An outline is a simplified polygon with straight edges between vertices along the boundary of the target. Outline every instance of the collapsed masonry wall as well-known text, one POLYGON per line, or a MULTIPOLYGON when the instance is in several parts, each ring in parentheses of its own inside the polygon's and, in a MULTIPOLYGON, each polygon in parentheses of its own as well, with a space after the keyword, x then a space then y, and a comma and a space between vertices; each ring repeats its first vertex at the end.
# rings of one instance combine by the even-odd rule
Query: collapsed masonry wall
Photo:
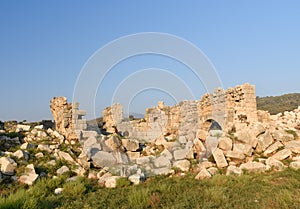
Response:
POLYGON ((78 135, 81 131, 86 129, 87 125, 86 120, 82 117, 86 115, 86 111, 82 110, 79 110, 79 103, 67 103, 67 99, 64 97, 54 97, 50 102, 50 108, 55 122, 55 126, 56 130, 60 132, 68 141, 77 140, 80 138, 78 135))
POLYGON ((188 142, 194 139, 200 131, 207 131, 207 121, 215 121, 220 124, 220 127, 225 130, 229 130, 233 124, 240 123, 250 123, 258 121, 256 99, 255 86, 247 83, 246 84, 227 89, 227 91, 222 89, 216 89, 212 94, 206 94, 198 101, 183 101, 173 107, 165 106, 163 102, 159 102, 158 106, 146 109, 145 117, 141 120, 127 121, 123 119, 122 105, 116 104, 111 107, 106 108, 103 112, 103 119, 106 123, 105 127, 109 133, 114 131, 113 126, 117 127, 118 131, 124 132, 128 132, 130 137, 140 139, 147 141, 153 141, 162 135, 171 138, 185 137, 188 142))

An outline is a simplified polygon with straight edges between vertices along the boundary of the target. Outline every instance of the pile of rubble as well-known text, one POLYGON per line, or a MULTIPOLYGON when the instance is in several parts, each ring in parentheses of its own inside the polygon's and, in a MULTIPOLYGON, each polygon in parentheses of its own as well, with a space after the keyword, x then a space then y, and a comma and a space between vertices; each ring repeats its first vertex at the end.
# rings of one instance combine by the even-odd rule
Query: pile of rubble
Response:
POLYGON ((208 178, 219 173, 226 173, 226 175, 241 175, 245 172, 264 172, 268 170, 279 171, 288 167, 295 169, 300 169, 300 142, 298 136, 300 136, 300 107, 296 110, 272 116, 268 112, 256 110, 255 96, 253 87, 249 84, 224 91, 218 90, 211 97, 214 102, 226 104, 225 117, 225 122, 220 124, 212 116, 212 107, 208 104, 209 95, 205 95, 200 101, 185 101, 172 107, 165 106, 161 101, 157 107, 147 109, 145 118, 140 120, 124 120, 121 106, 117 104, 104 110, 103 117, 105 131, 99 130, 88 130, 86 120, 82 118, 86 112, 78 109, 79 103, 69 104, 65 97, 58 97, 51 100, 51 109, 55 122, 55 130, 42 125, 32 126, 24 124, 12 123, 7 126, 3 125, 0 138, 1 150, 0 164, 1 168, 0 178, 6 178, 31 185, 37 178, 45 176, 52 177, 70 172, 74 175, 95 179, 107 187, 115 187, 119 178, 126 178, 134 184, 138 184, 153 175, 184 175, 188 173, 194 173, 196 179, 208 178), (12 137, 8 132, 15 132, 20 134, 24 137, 12 137), (224 100, 220 97, 225 94, 224 100))

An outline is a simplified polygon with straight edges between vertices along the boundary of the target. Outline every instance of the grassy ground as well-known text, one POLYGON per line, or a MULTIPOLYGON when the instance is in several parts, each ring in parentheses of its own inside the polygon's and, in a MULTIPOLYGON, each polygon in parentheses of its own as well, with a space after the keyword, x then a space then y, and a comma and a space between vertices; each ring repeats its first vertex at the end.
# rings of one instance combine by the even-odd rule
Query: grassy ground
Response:
POLYGON ((65 183, 65 178, 49 179, 41 179, 34 185, 28 188, 22 187, 16 189, 8 188, 12 193, 1 191, 0 208, 61 208, 134 208, 300 208, 300 171, 288 170, 276 173, 254 174, 247 174, 240 177, 229 177, 222 175, 215 176, 211 179, 200 181, 194 179, 193 176, 179 177, 153 177, 142 184, 137 186, 132 185, 113 189, 108 189, 98 186, 97 183, 81 178, 74 182, 65 183), (58 187, 64 187, 64 192, 59 195, 54 195, 54 189, 58 187))

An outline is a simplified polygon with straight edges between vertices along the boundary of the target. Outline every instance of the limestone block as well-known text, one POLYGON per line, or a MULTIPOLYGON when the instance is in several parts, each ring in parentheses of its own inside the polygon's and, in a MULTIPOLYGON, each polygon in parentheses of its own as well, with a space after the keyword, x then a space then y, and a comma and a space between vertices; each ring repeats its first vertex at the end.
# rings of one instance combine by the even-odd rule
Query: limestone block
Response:
POLYGON ((248 163, 241 164, 240 169, 244 170, 248 170, 246 171, 256 173, 258 172, 262 172, 266 171, 266 165, 262 164, 264 163, 254 162, 246 162, 248 163))
POLYGON ((280 142, 278 141, 268 147, 264 152, 264 156, 266 156, 274 152, 281 147, 285 146, 280 142))
POLYGON ((212 175, 207 171, 209 170, 202 168, 204 169, 200 169, 202 170, 196 175, 195 179, 200 180, 206 179, 212 177, 212 175))
POLYGON ((107 167, 115 165, 117 162, 112 153, 104 152, 105 151, 100 151, 98 152, 91 157, 92 161, 93 159, 93 164, 98 167, 107 167))
POLYGON ((270 133, 268 132, 267 132, 259 136, 258 137, 258 144, 256 150, 260 150, 260 152, 262 152, 266 150, 273 142, 273 139, 270 133))
POLYGON ((167 157, 161 156, 157 158, 154 160, 154 163, 155 167, 159 168, 162 167, 169 167, 171 166, 171 162, 170 161, 167 157))
POLYGON ((184 172, 189 171, 190 167, 190 162, 187 160, 178 160, 180 161, 176 161, 173 163, 173 167, 177 168, 184 172))
POLYGON ((292 153, 290 149, 284 149, 280 151, 273 155, 272 157, 277 160, 283 160, 289 157, 292 153))
POLYGON ((233 146, 233 151, 239 152, 244 154, 248 156, 252 156, 253 150, 252 146, 248 144, 235 143, 233 146))
POLYGON ((222 150, 218 148, 213 152, 213 156, 215 160, 218 167, 221 168, 228 166, 228 164, 226 160, 222 150))
POLYGON ((58 175, 62 175, 62 174, 67 172, 71 170, 66 166, 65 165, 63 166, 56 171, 56 172, 58 175))
POLYGON ((229 151, 226 153, 226 157, 231 158, 229 159, 234 159, 241 160, 245 159, 245 155, 242 153, 235 151, 229 151))
POLYGON ((17 163, 12 159, 8 157, 1 157, 0 160, 1 167, 1 171, 4 175, 8 175, 10 176, 14 175, 15 171, 15 170, 17 167, 17 163))
POLYGON ((233 144, 231 139, 227 137, 222 137, 219 139, 218 146, 218 147, 224 151, 228 151, 232 149, 233 144))
POLYGON ((294 153, 295 153, 299 154, 300 152, 300 141, 298 141, 292 140, 294 141, 289 141, 285 143, 285 148, 289 149, 294 153))
POLYGON ((242 169, 233 165, 229 165, 227 168, 226 173, 226 175, 235 175, 239 176, 243 174, 243 173, 242 169))
POLYGON ((139 149, 139 144, 138 140, 132 139, 122 139, 122 144, 126 149, 128 151, 135 151, 139 149))

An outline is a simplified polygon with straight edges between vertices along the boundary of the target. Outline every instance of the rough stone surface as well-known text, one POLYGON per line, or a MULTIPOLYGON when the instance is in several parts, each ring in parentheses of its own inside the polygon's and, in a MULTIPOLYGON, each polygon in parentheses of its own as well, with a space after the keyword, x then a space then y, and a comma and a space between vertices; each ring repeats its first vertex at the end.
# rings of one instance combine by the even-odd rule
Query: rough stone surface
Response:
POLYGON ((105 182, 105 187, 108 188, 115 188, 117 185, 117 180, 122 177, 118 176, 110 176, 112 177, 108 177, 105 182))
POLYGON ((202 168, 204 169, 200 169, 202 170, 196 175, 195 179, 200 180, 201 180, 212 177, 212 175, 207 171, 209 170, 202 168))
POLYGON ((101 168, 108 166, 112 166, 116 164, 117 162, 112 153, 105 152, 101 151, 98 152, 90 158, 93 160, 93 164, 98 167, 103 167, 101 168))
POLYGON ((189 171, 190 167, 190 162, 187 160, 179 160, 181 161, 176 161, 173 163, 173 167, 177 168, 184 172, 185 172, 189 171))
POLYGON ((299 154, 300 152, 300 141, 289 141, 285 143, 285 147, 286 149, 290 149, 293 153, 299 154))
POLYGON ((241 164, 240 169, 244 170, 248 170, 246 171, 256 173, 259 172, 264 172, 266 169, 266 165, 262 164, 264 163, 254 162, 249 162, 241 164))
POLYGON ((239 176, 243 174, 243 173, 242 169, 233 165, 229 165, 227 168, 226 173, 226 175, 237 175, 239 176))
POLYGON ((217 148, 213 153, 213 156, 215 160, 218 167, 221 168, 228 166, 228 164, 222 151, 222 150, 217 148))
POLYGON ((245 155, 242 153, 235 151, 228 151, 226 155, 226 157, 233 159, 241 160, 245 159, 245 155))
POLYGON ((248 156, 251 156, 253 152, 253 149, 251 145, 247 144, 235 143, 233 147, 233 151, 239 152, 244 154, 248 156))
POLYGON ((270 157, 266 160, 266 165, 271 166, 269 167, 274 168, 278 170, 282 170, 286 167, 284 165, 281 161, 274 159, 276 158, 270 157))
POLYGON ((58 151, 58 156, 62 159, 74 164, 76 163, 69 153, 61 151, 58 151))
POLYGON ((295 161, 297 162, 291 162, 289 166, 291 168, 296 170, 300 169, 300 161, 295 161))
POLYGON ((258 137, 258 143, 256 151, 257 150, 259 149, 261 153, 262 152, 264 151, 273 143, 273 139, 270 133, 268 132, 267 132, 263 134, 258 137))
POLYGON ((281 147, 285 146, 280 142, 278 141, 268 147, 264 152, 265 157, 266 156, 274 152, 281 147))
POLYGON ((1 157, 0 160, 1 167, 1 171, 4 175, 8 175, 11 176, 15 174, 15 170, 17 167, 17 163, 12 159, 8 157, 1 157))
POLYGON ((66 166, 65 165, 63 166, 56 171, 58 175, 59 174, 60 175, 69 171, 71 170, 66 166))
POLYGON ((139 149, 139 144, 138 140, 130 139, 122 139, 122 145, 127 149, 125 150, 132 151, 137 151, 135 150, 139 149))
POLYGON ((72 140, 77 140, 81 138, 79 137, 77 133, 87 128, 86 120, 81 117, 85 116, 86 112, 78 109, 79 105, 78 103, 72 103, 74 104, 67 103, 67 99, 64 97, 54 97, 50 102, 50 107, 55 123, 55 127, 59 132, 65 136, 67 140, 71 141, 72 140))
POLYGON ((171 166, 171 163, 169 159, 163 156, 161 156, 157 158, 154 160, 154 163, 155 167, 159 168, 162 167, 167 167, 171 166))
POLYGON ((21 176, 20 175, 19 182, 29 185, 32 185, 37 179, 39 175, 37 173, 36 175, 35 169, 33 164, 30 164, 26 166, 25 170, 25 174, 21 176))
POLYGON ((289 157, 292 153, 290 149, 284 149, 280 151, 273 155, 272 158, 276 159, 277 160, 283 160, 289 157))
POLYGON ((226 151, 228 151, 232 149, 233 143, 231 139, 227 137, 221 137, 219 140, 218 147, 223 150, 226 151))

